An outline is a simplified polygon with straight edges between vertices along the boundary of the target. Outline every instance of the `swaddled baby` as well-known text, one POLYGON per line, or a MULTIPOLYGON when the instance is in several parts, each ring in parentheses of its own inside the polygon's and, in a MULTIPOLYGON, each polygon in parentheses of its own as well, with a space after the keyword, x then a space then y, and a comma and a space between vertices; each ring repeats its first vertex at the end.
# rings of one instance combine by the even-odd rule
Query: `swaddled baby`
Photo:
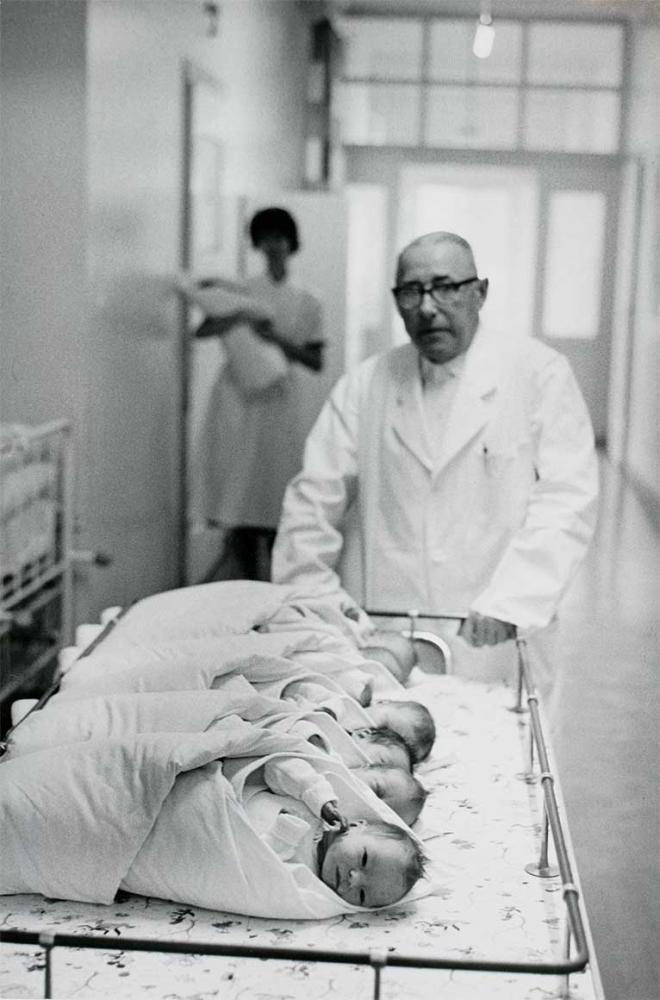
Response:
POLYGON ((413 766, 427 759, 435 742, 436 730, 434 721, 428 709, 420 702, 384 699, 380 699, 369 706, 369 714, 376 727, 386 727, 399 735, 409 749, 413 766))
POLYGON ((359 778, 383 801, 401 817, 408 826, 412 826, 418 819, 428 795, 428 792, 417 778, 408 771, 400 767, 377 764, 369 764, 351 768, 352 773, 359 778))
MULTIPOLYGON (((366 784, 369 788, 411 827, 418 819, 429 792, 412 773, 410 752, 402 738, 396 733, 384 727, 363 729, 350 734, 370 763, 357 765, 339 754, 354 775, 366 784)), ((328 750, 322 743, 317 743, 313 737, 309 741, 318 746, 328 750)))
MULTIPOLYGON (((373 763, 404 767, 410 770, 412 766, 426 759, 429 755, 436 737, 436 728, 429 710, 419 702, 408 700, 379 699, 371 703, 366 711, 373 725, 352 729, 353 735, 363 741, 362 746, 373 763)), ((330 691, 321 684, 305 679, 292 681, 282 690, 281 697, 299 704, 325 709, 331 713, 344 728, 351 732, 351 727, 340 698, 334 697, 330 691)))
POLYGON ((424 873, 425 859, 419 843, 403 828, 389 823, 360 819, 347 822, 340 811, 335 792, 328 779, 302 757, 274 757, 247 779, 243 799, 246 812, 254 827, 282 860, 305 864, 342 898, 351 904, 368 907, 380 907, 396 902, 406 894, 424 873))
POLYGON ((377 629, 368 636, 359 650, 366 658, 380 662, 401 684, 405 685, 417 660, 414 644, 410 639, 398 631, 385 629, 377 629))
MULTIPOLYGON (((338 747, 331 744, 352 772, 358 776, 410 826, 418 819, 428 793, 412 772, 413 763, 420 759, 428 741, 428 725, 432 728, 431 743, 435 734, 433 722, 427 709, 417 703, 382 702, 383 712, 392 723, 392 729, 388 726, 359 726, 351 731, 348 727, 344 727, 369 763, 358 765, 338 747), (395 730, 397 710, 401 716, 402 730, 408 734, 412 742, 412 746, 395 730)), ((318 709, 326 711, 337 721, 345 716, 342 699, 336 697, 325 687, 315 682, 304 679, 289 682, 282 692, 283 700, 292 701, 304 708, 312 708, 319 724, 318 709)), ((324 740, 304 735, 316 746, 328 750, 324 740)), ((366 713, 362 713, 366 721, 369 717, 366 713)))

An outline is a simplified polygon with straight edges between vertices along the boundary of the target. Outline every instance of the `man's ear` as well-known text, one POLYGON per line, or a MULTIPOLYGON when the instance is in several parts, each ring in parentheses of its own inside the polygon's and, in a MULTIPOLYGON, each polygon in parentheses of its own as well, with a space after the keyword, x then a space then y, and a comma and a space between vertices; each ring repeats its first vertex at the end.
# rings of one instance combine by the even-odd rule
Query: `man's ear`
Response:
POLYGON ((479 279, 478 287, 480 292, 481 300, 481 307, 486 300, 488 294, 489 286, 489 278, 479 279))

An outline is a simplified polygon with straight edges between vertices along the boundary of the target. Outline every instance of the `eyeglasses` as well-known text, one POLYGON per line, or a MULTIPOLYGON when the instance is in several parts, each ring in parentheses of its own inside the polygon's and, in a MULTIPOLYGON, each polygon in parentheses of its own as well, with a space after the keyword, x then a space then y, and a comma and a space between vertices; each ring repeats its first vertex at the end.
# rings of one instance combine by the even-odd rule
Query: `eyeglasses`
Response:
POLYGON ((392 288, 392 292, 399 307, 404 310, 412 310, 421 307, 424 295, 428 292, 435 303, 439 305, 443 305, 456 300, 459 290, 466 285, 479 280, 476 275, 457 282, 453 282, 435 279, 428 283, 413 282, 392 288))

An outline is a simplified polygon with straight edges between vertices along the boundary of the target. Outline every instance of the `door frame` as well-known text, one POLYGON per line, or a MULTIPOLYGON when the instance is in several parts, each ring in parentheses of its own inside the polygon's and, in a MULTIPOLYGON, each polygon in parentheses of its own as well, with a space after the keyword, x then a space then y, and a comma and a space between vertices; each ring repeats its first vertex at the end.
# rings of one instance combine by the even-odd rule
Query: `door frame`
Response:
MULTIPOLYGON (((381 184, 388 190, 387 231, 386 239, 392 268, 399 248, 395 244, 398 220, 398 189, 400 172, 404 166, 444 166, 532 168, 537 174, 539 182, 539 237, 536 255, 537 264, 534 294, 532 333, 540 333, 543 298, 543 263, 547 246, 549 198, 553 190, 580 190, 601 191, 605 194, 606 207, 601 282, 600 323, 597 341, 600 354, 599 365, 602 369, 602 409, 593 413, 598 444, 605 445, 607 436, 614 297, 618 267, 618 242, 620 195, 624 157, 617 155, 525 152, 515 151, 430 149, 391 147, 345 146, 345 183, 350 184, 381 184)), ((387 292, 384 288, 383 315, 388 315, 389 299, 385 305, 387 292)), ((595 341, 587 341, 577 346, 577 354, 588 345, 594 345, 595 341)), ((561 351, 564 341, 551 342, 561 351)), ((576 341, 568 341, 569 354, 576 341)))
MULTIPOLYGON (((213 253, 199 254, 199 234, 195 232, 194 192, 193 188, 194 160, 197 140, 196 109, 201 96, 218 101, 217 131, 214 137, 221 146, 220 117, 220 97, 223 88, 221 82, 202 67, 187 59, 182 63, 181 82, 181 133, 182 137, 181 158, 181 200, 179 250, 179 268, 185 273, 203 266, 216 270, 212 265, 216 263, 213 253)), ((189 584, 190 526, 190 508, 191 504, 189 426, 191 406, 192 341, 191 332, 193 309, 184 295, 179 295, 178 340, 179 402, 180 421, 178 466, 179 476, 177 495, 178 511, 177 582, 180 587, 189 584)), ((218 177, 217 189, 214 193, 217 200, 216 208, 218 212, 222 195, 221 178, 218 177)))

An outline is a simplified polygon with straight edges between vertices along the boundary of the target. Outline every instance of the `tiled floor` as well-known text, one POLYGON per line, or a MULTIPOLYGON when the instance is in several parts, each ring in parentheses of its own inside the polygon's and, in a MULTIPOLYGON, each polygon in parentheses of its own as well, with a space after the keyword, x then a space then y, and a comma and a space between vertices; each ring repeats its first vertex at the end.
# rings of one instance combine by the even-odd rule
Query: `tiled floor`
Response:
POLYGON ((566 650, 561 702, 563 725, 554 742, 581 879, 607 1000, 657 1000, 660 994, 660 746, 659 678, 660 674, 660 533, 657 524, 619 477, 604 464, 600 523, 592 549, 562 609, 566 650))

